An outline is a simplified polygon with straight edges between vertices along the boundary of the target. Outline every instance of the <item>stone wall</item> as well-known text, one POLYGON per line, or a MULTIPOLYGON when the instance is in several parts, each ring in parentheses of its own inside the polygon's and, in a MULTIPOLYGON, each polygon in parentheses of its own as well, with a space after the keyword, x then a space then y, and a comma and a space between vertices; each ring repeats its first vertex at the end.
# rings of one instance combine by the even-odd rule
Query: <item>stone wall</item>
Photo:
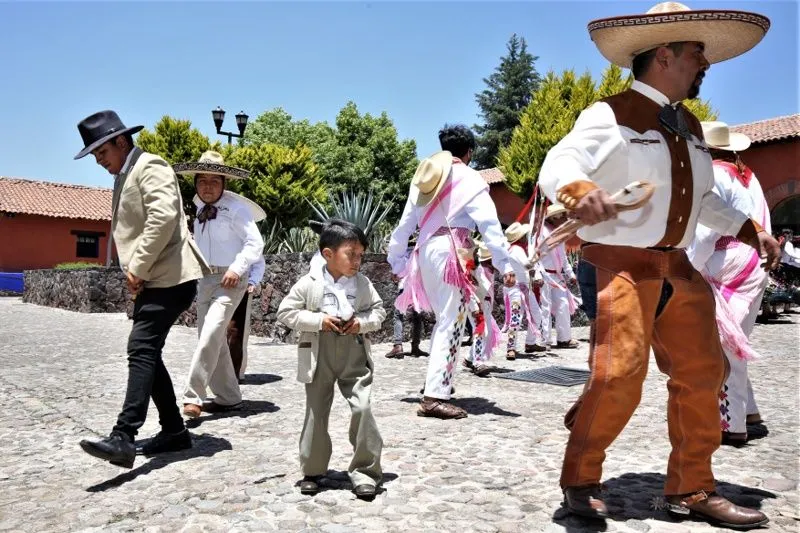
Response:
MULTIPOLYGON (((99 267, 79 270, 40 270, 26 271, 23 301, 31 303, 82 312, 126 312, 131 317, 133 306, 125 288, 125 277, 119 269, 99 267)), ((261 284, 253 293, 251 301, 251 334, 288 342, 294 340, 288 329, 276 322, 276 312, 281 301, 296 281, 308 271, 312 253, 265 255, 266 272, 261 284)), ((387 315, 381 330, 371 335, 375 342, 391 342, 393 330, 393 305, 397 292, 396 284, 391 280, 391 272, 385 254, 365 254, 362 271, 372 282, 383 300, 387 315)), ((499 279, 496 284, 497 294, 494 314, 500 325, 504 320, 502 284, 499 279)), ((193 327, 197 324, 195 303, 179 317, 178 323, 193 327)), ((424 316, 423 338, 429 338, 434 321, 432 316, 424 316)), ((573 318, 573 325, 583 325, 586 319, 580 309, 573 318)), ((410 320, 406 320, 405 339, 410 339, 410 320)))
POLYGON ((125 276, 118 268, 97 267, 77 270, 29 270, 24 272, 24 283, 23 302, 88 313, 125 312, 129 298, 126 290, 125 276))

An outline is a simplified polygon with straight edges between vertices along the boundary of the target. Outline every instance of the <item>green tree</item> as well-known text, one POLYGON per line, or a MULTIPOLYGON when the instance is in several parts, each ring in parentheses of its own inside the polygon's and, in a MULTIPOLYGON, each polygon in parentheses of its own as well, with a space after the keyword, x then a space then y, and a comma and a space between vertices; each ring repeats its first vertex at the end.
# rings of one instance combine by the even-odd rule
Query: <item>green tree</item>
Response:
MULTIPOLYGON (((501 149, 498 161, 510 189, 519 194, 526 196, 531 194, 547 152, 571 130, 581 112, 596 101, 628 89, 633 81, 632 76, 623 77, 621 68, 612 64, 605 70, 599 83, 595 83, 588 72, 577 78, 572 70, 566 70, 560 76, 550 71, 533 95, 531 101, 521 114, 519 126, 515 129, 510 143, 501 149)), ((696 99, 683 102, 699 120, 716 120, 717 113, 707 101, 696 99)))
POLYGON ((226 164, 250 170, 250 178, 246 180, 232 180, 228 188, 245 196, 260 205, 266 212, 268 221, 279 220, 284 227, 289 227, 305 225, 312 211, 310 202, 324 202, 327 197, 327 191, 318 167, 313 161, 310 149, 304 145, 293 148, 271 144, 262 144, 239 147, 226 156, 226 164))
MULTIPOLYGON (((192 128, 189 120, 176 119, 169 116, 163 116, 155 125, 152 132, 144 128, 138 135, 136 143, 141 149, 147 152, 159 155, 169 163, 174 164, 182 162, 197 161, 202 153, 209 149, 223 151, 219 142, 210 142, 207 136, 203 135, 199 130, 192 128)), ((179 182, 185 211, 190 217, 194 216, 196 209, 192 200, 195 194, 195 190, 193 180, 186 176, 179 176, 179 182)))
POLYGON ((399 140, 396 128, 386 113, 376 116, 360 113, 353 102, 348 102, 337 115, 335 127, 323 122, 313 124, 306 120, 296 121, 283 109, 278 108, 262 113, 246 131, 244 141, 245 146, 267 142, 274 143, 286 147, 306 146, 311 149, 313 160, 317 165, 330 192, 336 194, 346 191, 359 192, 373 192, 391 205, 389 217, 392 221, 398 218, 403 206, 402 202, 392 201, 396 197, 403 198, 417 164, 416 145, 413 140, 399 140))
POLYGON ((482 80, 488 87, 475 95, 484 124, 473 126, 478 135, 477 148, 473 157, 473 165, 479 169, 495 167, 500 148, 510 142, 514 128, 519 125, 521 112, 530 102, 532 93, 538 88, 540 77, 535 68, 534 64, 538 57, 528 53, 526 40, 513 33, 506 46, 508 54, 500 58, 500 63, 489 77, 482 80))

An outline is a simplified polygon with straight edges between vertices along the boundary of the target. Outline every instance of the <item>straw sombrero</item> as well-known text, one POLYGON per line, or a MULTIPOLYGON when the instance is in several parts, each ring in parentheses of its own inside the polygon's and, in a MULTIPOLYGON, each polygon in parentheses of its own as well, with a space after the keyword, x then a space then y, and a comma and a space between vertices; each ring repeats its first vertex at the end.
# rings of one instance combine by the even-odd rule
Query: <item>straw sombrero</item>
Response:
POLYGON ((229 179, 247 179, 249 176, 249 171, 240 168, 228 166, 224 164, 223 156, 215 151, 210 150, 203 153, 198 162, 186 162, 173 165, 173 169, 176 174, 185 175, 208 174, 219 175, 229 179))
MULTIPOLYGON (((222 195, 230 198, 234 198, 247 206, 255 222, 258 222, 266 218, 266 212, 257 204, 253 201, 241 195, 228 190, 224 190, 222 195)), ((202 201, 196 193, 192 200, 196 204, 202 204, 202 201)))
POLYGON ((509 243, 513 243, 526 236, 530 232, 531 226, 530 224, 521 224, 518 222, 513 222, 505 231, 505 235, 509 243))
POLYGON ((751 139, 745 134, 730 131, 729 127, 726 123, 719 121, 706 121, 701 123, 705 140, 709 147, 724 150, 737 152, 746 150, 751 145, 751 139))
POLYGON ((588 26, 590 36, 603 56, 620 67, 630 68, 634 57, 651 49, 671 43, 692 41, 704 43, 704 54, 709 63, 717 63, 743 54, 759 43, 770 27, 770 20, 762 15, 749 12, 729 10, 692 10, 679 2, 661 2, 642 15, 621 16, 594 20, 588 26))
POLYGON ((492 256, 491 252, 488 248, 485 243, 481 242, 477 242, 478 252, 478 258, 479 262, 483 262, 491 260, 492 256))
POLYGON ((545 220, 563 214, 567 212, 566 208, 560 204, 552 204, 547 207, 545 216, 545 220))
POLYGON ((418 166, 412 180, 409 195, 410 201, 415 205, 420 207, 428 205, 438 194, 441 190, 452 168, 452 154, 448 151, 441 151, 427 158, 423 159, 418 166))

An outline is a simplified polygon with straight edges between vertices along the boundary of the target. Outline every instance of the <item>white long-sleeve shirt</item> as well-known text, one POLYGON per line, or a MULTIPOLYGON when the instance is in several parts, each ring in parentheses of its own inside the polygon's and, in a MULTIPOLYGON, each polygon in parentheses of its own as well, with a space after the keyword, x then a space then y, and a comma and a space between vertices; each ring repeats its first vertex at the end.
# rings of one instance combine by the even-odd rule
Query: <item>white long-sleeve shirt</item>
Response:
MULTIPOLYGON (((541 257, 539 262, 542 268, 550 271, 554 271, 559 274, 563 274, 566 280, 570 280, 575 278, 574 272, 566 254, 566 246, 562 243, 554 248, 547 254, 541 257)), ((542 242, 550 236, 552 229, 545 223, 542 228, 541 239, 542 242)))
MULTIPOLYGON (((492 255, 492 264, 503 274, 514 271, 509 259, 509 247, 497 215, 496 207, 488 192, 484 190, 470 200, 458 214, 448 221, 451 228, 461 227, 472 231, 477 227, 492 255)), ((404 269, 408 260, 406 253, 408 240, 417 228, 429 206, 417 207, 409 199, 406 203, 400 219, 390 238, 387 260, 391 266, 394 274, 399 275, 404 269)), ((452 167, 452 173, 463 173, 462 179, 484 180, 478 172, 463 164, 457 164, 452 167)))
MULTIPOLYGON (((238 200, 236 196, 225 191, 218 201, 214 205, 217 209, 217 217, 202 223, 196 218, 194 222, 194 239, 209 265, 226 268, 243 277, 262 255, 264 243, 249 207, 238 200)), ((198 198, 195 202, 199 211, 205 204, 198 198)))
MULTIPOLYGON (((691 187, 673 187, 671 155, 665 138, 660 130, 649 130, 643 133, 619 125, 612 107, 607 102, 597 102, 581 113, 573 129, 546 156, 539 177, 540 187, 551 200, 556 202, 556 193, 564 186, 579 181, 589 181, 612 194, 632 181, 647 180, 656 187, 653 197, 647 205, 640 209, 619 213, 618 218, 579 229, 578 234, 584 241, 615 245, 649 247, 658 245, 671 225, 687 225, 679 242, 668 242, 669 247, 685 248, 693 240, 696 224, 699 222, 723 235, 736 235, 748 218, 745 213, 729 206, 713 191, 714 182, 711 160, 706 143, 693 135, 687 142, 688 160, 679 160, 680 165, 691 165, 692 177, 691 187), (674 199, 684 205, 689 201, 688 220, 682 215, 670 221, 669 214, 673 192, 682 196, 674 199)), ((639 81, 634 81, 631 88, 661 106, 670 104, 669 99, 659 91, 639 81)))
POLYGON ((250 268, 248 279, 248 285, 258 285, 262 280, 264 276, 266 268, 265 260, 263 254, 262 254, 257 262, 253 264, 250 268))

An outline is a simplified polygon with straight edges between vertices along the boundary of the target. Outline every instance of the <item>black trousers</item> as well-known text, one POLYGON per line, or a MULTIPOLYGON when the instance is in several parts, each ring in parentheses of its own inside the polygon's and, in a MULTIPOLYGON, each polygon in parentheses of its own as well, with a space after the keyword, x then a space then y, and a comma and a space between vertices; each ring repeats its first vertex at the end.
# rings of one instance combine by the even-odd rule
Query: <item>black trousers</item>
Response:
POLYGON ((133 315, 133 325, 128 341, 128 380, 125 401, 112 432, 122 434, 133 440, 146 419, 149 402, 151 396, 158 411, 160 424, 165 432, 174 433, 183 430, 184 424, 177 403, 171 379, 162 359, 162 352, 169 330, 182 312, 188 309, 196 295, 197 289, 197 281, 190 281, 179 285, 167 288, 145 288, 136 297, 133 315))

